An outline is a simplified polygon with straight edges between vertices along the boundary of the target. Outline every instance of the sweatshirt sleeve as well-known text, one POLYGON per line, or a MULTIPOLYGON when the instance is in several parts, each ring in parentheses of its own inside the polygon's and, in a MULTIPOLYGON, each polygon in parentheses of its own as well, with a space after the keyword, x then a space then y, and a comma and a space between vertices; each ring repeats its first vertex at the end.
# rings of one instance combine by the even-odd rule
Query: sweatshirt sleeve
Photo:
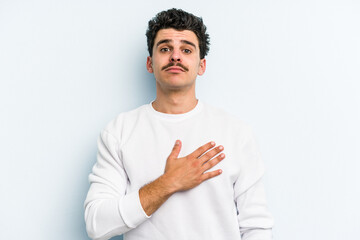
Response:
POLYGON ((100 136, 98 142, 98 148, 97 161, 92 170, 92 172, 89 176, 90 187, 84 204, 85 210, 85 219, 87 232, 90 238, 96 240, 102 240, 109 239, 114 236, 122 234, 136 227, 149 218, 144 211, 141 205, 139 197, 139 191, 127 192, 127 188, 128 178, 122 162, 121 155, 119 149, 119 142, 108 131, 103 131, 100 136))
POLYGON ((267 207, 265 192, 262 181, 262 177, 264 173, 264 167, 258 148, 257 143, 250 128, 249 128, 243 145, 241 151, 241 171, 234 185, 235 199, 237 210, 237 215, 241 236, 243 240, 268 240, 272 239, 272 235, 273 219, 267 207))

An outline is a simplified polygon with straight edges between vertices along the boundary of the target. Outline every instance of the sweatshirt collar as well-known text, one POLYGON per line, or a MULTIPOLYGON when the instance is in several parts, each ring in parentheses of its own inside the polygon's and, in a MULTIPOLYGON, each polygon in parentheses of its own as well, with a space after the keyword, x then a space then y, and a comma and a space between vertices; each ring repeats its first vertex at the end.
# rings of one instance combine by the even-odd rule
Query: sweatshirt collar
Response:
POLYGON ((199 100, 198 99, 197 105, 191 110, 185 113, 179 114, 171 114, 160 112, 154 109, 152 105, 153 101, 149 104, 148 103, 148 107, 151 113, 157 117, 166 121, 170 121, 175 122, 181 121, 189 118, 193 116, 202 110, 203 106, 203 103, 199 100))

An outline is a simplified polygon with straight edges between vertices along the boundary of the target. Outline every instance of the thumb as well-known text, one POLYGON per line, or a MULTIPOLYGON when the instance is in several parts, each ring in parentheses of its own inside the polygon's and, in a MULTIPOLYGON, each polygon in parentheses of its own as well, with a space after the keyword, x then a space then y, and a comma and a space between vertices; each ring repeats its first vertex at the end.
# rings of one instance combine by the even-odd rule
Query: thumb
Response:
POLYGON ((175 144, 168 158, 171 159, 177 159, 181 149, 181 142, 180 140, 176 140, 175 144))

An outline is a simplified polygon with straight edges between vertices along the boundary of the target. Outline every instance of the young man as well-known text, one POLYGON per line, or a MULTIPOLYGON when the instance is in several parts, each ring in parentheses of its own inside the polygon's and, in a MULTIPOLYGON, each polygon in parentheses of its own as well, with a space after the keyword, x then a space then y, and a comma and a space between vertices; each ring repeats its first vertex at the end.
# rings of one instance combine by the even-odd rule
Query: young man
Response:
POLYGON ((85 217, 88 234, 93 239, 108 239, 116 235, 124 234, 124 240, 170 240, 174 239, 189 240, 211 239, 234 240, 238 239, 253 240, 264 240, 271 239, 272 218, 267 209, 264 190, 261 180, 264 170, 250 126, 222 111, 207 105, 195 98, 195 82, 197 75, 202 75, 207 67, 205 57, 209 49, 209 38, 202 19, 176 8, 161 12, 149 22, 147 33, 149 56, 147 60, 147 71, 155 75, 157 94, 153 102, 126 113, 122 113, 103 130, 98 142, 98 159, 89 178, 91 185, 85 203, 85 217))

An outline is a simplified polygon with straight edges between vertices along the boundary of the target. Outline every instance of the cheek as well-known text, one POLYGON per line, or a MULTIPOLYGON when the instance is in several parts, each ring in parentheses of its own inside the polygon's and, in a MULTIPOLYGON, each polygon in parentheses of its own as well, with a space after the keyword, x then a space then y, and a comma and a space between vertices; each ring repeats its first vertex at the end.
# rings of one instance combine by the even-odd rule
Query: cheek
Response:
POLYGON ((159 67, 154 67, 153 69, 153 73, 156 79, 159 75, 160 77, 160 75, 162 71, 161 72, 161 67, 157 66, 159 67))
POLYGON ((191 71, 195 73, 196 74, 197 74, 200 68, 200 62, 198 61, 194 61, 192 65, 191 66, 191 71))

